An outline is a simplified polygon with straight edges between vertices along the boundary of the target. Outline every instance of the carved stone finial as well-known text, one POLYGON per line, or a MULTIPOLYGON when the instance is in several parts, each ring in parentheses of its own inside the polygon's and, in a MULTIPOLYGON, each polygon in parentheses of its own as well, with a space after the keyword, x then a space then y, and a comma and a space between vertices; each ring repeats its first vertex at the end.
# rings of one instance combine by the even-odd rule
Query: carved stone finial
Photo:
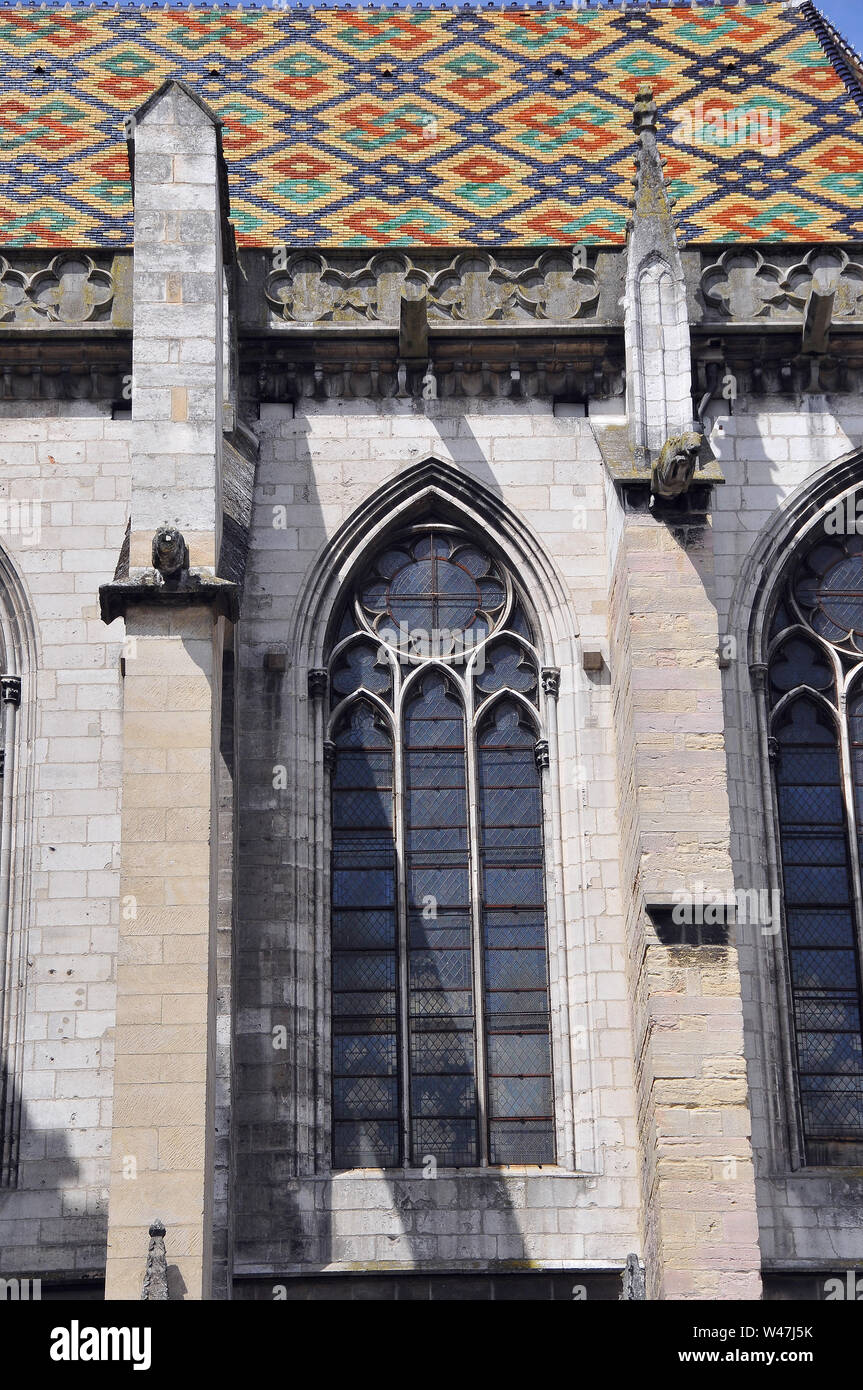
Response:
POLYGON ((309 695, 313 698, 317 698, 325 696, 328 688, 328 673, 326 669, 322 668, 314 668, 309 671, 308 676, 308 685, 309 695))
POLYGON ((669 438, 663 446, 652 468, 651 492, 663 498, 675 498, 687 491, 692 481, 704 436, 694 431, 687 431, 681 435, 669 438))
MULTIPOLYGON (((640 90, 634 106, 633 124, 638 136, 635 162, 634 205, 627 246, 627 273, 624 303, 628 431, 631 450, 645 450, 644 461, 648 468, 666 443, 692 429, 691 348, 685 276, 657 142, 657 111, 651 90, 640 90)), ((677 496, 677 491, 660 495, 677 496)))
POLYGON ((152 545, 152 565, 165 581, 178 579, 189 567, 189 557, 188 548, 181 532, 175 526, 163 525, 154 534, 152 545))
POLYGON ((534 753, 537 768, 541 771, 549 767, 549 746, 547 740, 541 739, 535 744, 534 753))
POLYGON ((775 764, 778 760, 780 749, 779 739, 772 735, 767 738, 767 745, 768 759, 771 764, 775 764))
POLYGON ((0 676, 0 693, 3 703, 8 703, 16 706, 20 705, 21 695, 21 676, 13 675, 0 676))
POLYGON ((149 1228, 150 1239, 147 1257, 146 1270, 142 1286, 141 1299, 145 1301, 168 1301, 167 1266, 164 1239, 166 1232, 165 1224, 157 1218, 151 1224, 149 1228))
POLYGON ((646 1299, 646 1291, 644 1270, 636 1254, 632 1253, 627 1255, 622 1284, 621 1301, 642 1301, 646 1299))
POLYGON ((324 768, 327 773, 331 773, 335 766, 337 749, 335 743, 330 740, 325 740, 323 746, 323 754, 324 768))
POLYGON ((541 678, 543 690, 546 695, 556 698, 559 694, 560 680, 560 670, 557 668, 545 667, 541 671, 541 678))

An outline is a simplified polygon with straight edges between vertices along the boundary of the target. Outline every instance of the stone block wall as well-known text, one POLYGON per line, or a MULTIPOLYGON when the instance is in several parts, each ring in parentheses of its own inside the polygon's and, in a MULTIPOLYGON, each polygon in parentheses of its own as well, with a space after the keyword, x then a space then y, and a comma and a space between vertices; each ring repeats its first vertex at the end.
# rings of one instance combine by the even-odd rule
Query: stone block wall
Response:
MULTIPOLYGON (((860 1264, 863 1179, 855 1171, 793 1170, 771 1126, 768 1098, 781 1068, 761 941, 741 932, 739 989, 734 953, 662 947, 649 932, 640 907, 643 888, 671 891, 688 878, 729 882, 726 841, 737 888, 761 887, 763 822, 741 576, 755 543, 807 481, 863 443, 863 402, 809 397, 799 408, 777 398, 756 413, 741 403, 711 431, 728 482, 715 493, 709 537, 684 537, 648 518, 624 517, 599 459, 588 420, 558 416, 543 402, 344 402, 264 407, 250 570, 238 657, 240 830, 235 1127, 239 1271, 263 1275, 366 1262, 403 1269, 415 1258, 438 1268, 472 1260, 611 1267, 636 1248, 669 1274, 664 1296, 749 1289, 727 1262, 752 1249, 751 1207, 735 1198, 730 1172, 747 1184, 747 1094, 752 1117, 761 1255, 769 1269, 808 1272, 860 1264), (431 454, 450 463, 502 500, 538 536, 561 576, 582 640, 605 647, 608 672, 588 679, 573 648, 557 657, 561 670, 561 880, 566 907, 576 1172, 442 1175, 436 1182, 326 1173, 325 1102, 312 1080, 322 997, 297 984, 297 961, 315 946, 304 934, 316 783, 306 742, 307 694, 263 664, 265 650, 286 649, 314 559, 349 516, 387 482, 431 454), (726 632, 737 638, 737 657, 721 675, 725 709, 716 706, 715 640, 726 632), (713 1242, 720 1263, 687 1263, 687 1250, 713 1242), (272 1052, 272 1027, 289 1024, 289 1055, 272 1052), (281 799, 272 786, 273 766, 295 770, 281 799), (722 806, 722 761, 727 763, 730 842, 722 806), (748 1076, 739 1068, 740 992, 748 1076), (273 527, 273 507, 288 506, 288 529, 273 527)), ((98 586, 113 575, 130 505, 129 424, 92 404, 0 403, 0 502, 39 503, 38 537, 6 524, 1 538, 32 608, 36 673, 23 672, 18 776, 32 791, 32 827, 16 826, 18 849, 29 857, 31 894, 20 1083, 21 1121, 17 1187, 0 1189, 1 1273, 93 1276, 104 1268, 120 888, 122 622, 106 629, 98 615, 98 586)), ((219 1194, 220 1260, 228 1261, 225 1175, 219 1194)), ((230 972, 220 965, 225 986, 221 1046, 230 1027, 230 972)), ((219 1081, 223 1121, 231 1058, 223 1051, 219 1081)), ((222 882, 222 960, 229 955, 222 882)))
POLYGON ((698 881, 724 892, 731 884, 720 684, 716 660, 716 622, 712 604, 712 536, 708 525, 681 525, 638 512, 622 519, 622 536, 615 550, 610 623, 623 866, 629 947, 627 959, 635 1047, 645 1253, 649 1298, 758 1298, 760 1283, 738 972, 733 946, 673 945, 658 936, 645 907, 671 900, 674 891, 696 891, 698 881))
POLYGON ((35 669, 22 671, 16 838, 18 891, 23 887, 21 856, 30 858, 30 915, 16 919, 26 932, 26 968, 15 982, 16 1001, 23 997, 24 1040, 19 1073, 8 1078, 20 1102, 17 1187, 0 1186, 0 1274, 76 1277, 103 1271, 108 1190, 119 890, 121 679, 123 624, 103 625, 98 610, 98 586, 113 576, 128 517, 130 424, 88 403, 4 403, 0 407, 0 542, 16 570, 32 615, 35 669))
POLYGON ((124 682, 121 918, 119 939, 110 1212, 106 1297, 138 1297, 142 1271, 142 1234, 158 1215, 170 1230, 169 1259, 176 1273, 173 1293, 198 1298, 210 1294, 213 1195, 215 1002, 214 899, 217 874, 218 826, 214 811, 214 748, 219 744, 222 623, 206 606, 187 611, 142 605, 127 615, 127 642, 134 643, 124 682))

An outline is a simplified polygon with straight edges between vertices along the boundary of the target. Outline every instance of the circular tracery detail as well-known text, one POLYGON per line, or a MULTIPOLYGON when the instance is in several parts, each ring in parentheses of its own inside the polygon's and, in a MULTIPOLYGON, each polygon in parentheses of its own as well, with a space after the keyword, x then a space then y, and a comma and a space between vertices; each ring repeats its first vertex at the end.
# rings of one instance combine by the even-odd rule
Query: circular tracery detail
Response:
POLYGON ((850 655, 863 655, 863 536, 854 535, 844 536, 826 536, 809 551, 792 581, 791 592, 801 617, 820 637, 850 655))
POLYGON ((377 556, 369 573, 361 580, 356 593, 356 613, 361 625, 392 647, 419 657, 456 658, 466 655, 481 641, 504 626, 514 603, 511 586, 491 555, 453 528, 423 528, 388 547, 377 556))
POLYGON ((329 669, 330 710, 333 714, 352 698, 366 694, 395 710, 414 673, 429 662, 445 667, 473 714, 486 702, 507 693, 539 707, 539 663, 532 620, 508 570, 474 539, 454 527, 432 523, 416 526, 384 546, 354 583, 335 622, 329 669))

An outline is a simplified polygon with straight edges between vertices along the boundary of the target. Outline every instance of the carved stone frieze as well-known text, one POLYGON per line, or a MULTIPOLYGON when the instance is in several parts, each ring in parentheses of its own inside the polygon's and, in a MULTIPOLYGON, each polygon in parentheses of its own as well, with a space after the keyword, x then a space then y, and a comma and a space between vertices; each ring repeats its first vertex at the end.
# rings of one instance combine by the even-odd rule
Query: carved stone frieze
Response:
POLYGON ((452 323, 481 326, 535 323, 565 323, 595 314, 600 291, 597 273, 585 264, 584 250, 547 251, 532 261, 523 256, 519 265, 501 264, 490 252, 464 252, 445 265, 422 267, 402 252, 379 252, 359 268, 347 269, 330 263, 322 253, 300 252, 286 258, 284 266, 274 268, 265 282, 265 295, 274 322, 300 326, 376 324, 398 328, 400 299, 427 298, 429 325, 452 323))
POLYGON ((841 247, 815 246, 793 264, 789 255, 778 248, 775 257, 768 261, 755 247, 730 248, 702 270, 700 286, 702 298, 710 317, 745 322, 757 319, 785 322, 800 321, 811 291, 823 294, 835 292, 832 320, 863 320, 863 261, 854 261, 841 247))
POLYGON ((299 252, 288 257, 284 268, 274 270, 268 278, 265 288, 267 302, 276 318, 294 325, 383 323, 398 324, 399 304, 403 288, 410 297, 420 297, 425 281, 405 254, 379 252, 359 269, 348 271, 329 264, 325 256, 315 252, 299 252))
POLYGON ((715 264, 704 270, 701 281, 702 292, 707 303, 717 306, 727 317, 744 320, 769 316, 785 299, 782 283, 782 272, 774 265, 767 262, 757 249, 731 249, 723 253, 715 264))
POLYGON ((814 248, 788 272, 784 283, 789 303, 802 310, 812 289, 822 294, 834 291, 833 319, 845 319, 863 318, 863 264, 852 262, 843 249, 836 247, 820 246, 814 248))
POLYGON ((271 363, 241 377, 241 394, 245 401, 299 401, 303 399, 325 400, 330 398, 385 399, 391 397, 427 401, 450 397, 466 397, 478 399, 514 398, 551 398, 570 401, 619 399, 623 410, 624 369, 621 362, 602 360, 591 370, 562 363, 534 361, 505 364, 494 362, 452 361, 431 362, 416 369, 386 361, 320 364, 271 363))
POLYGON ((857 336, 844 339, 841 351, 817 356, 808 356, 801 353, 798 338, 786 332, 769 339, 766 334, 756 338, 754 333, 739 338, 728 346, 721 362, 715 360, 714 349, 699 342, 695 343, 694 362, 697 389, 695 397, 736 400, 780 395, 799 397, 808 394, 863 392, 863 341, 857 336), (725 396, 723 383, 730 383, 734 397, 725 396))
POLYGON ((12 264, 0 255, 0 326, 42 327, 48 324, 75 326, 110 320, 115 290, 114 278, 110 270, 98 266, 90 256, 75 250, 55 255, 48 264, 29 273, 12 264))
MULTIPOLYGON (((42 363, 35 349, 26 361, 14 360, 4 361, 0 370, 0 401, 87 400, 109 402, 121 409, 131 408, 131 345, 124 341, 112 345, 116 350, 92 362, 76 340, 75 347, 76 361, 67 363, 53 358, 42 363)), ((10 354, 9 338, 3 344, 4 354, 10 354)))
POLYGON ((27 287, 28 277, 11 267, 5 259, 0 255, 0 323, 5 323, 15 318, 21 307, 25 305, 27 294, 27 287))

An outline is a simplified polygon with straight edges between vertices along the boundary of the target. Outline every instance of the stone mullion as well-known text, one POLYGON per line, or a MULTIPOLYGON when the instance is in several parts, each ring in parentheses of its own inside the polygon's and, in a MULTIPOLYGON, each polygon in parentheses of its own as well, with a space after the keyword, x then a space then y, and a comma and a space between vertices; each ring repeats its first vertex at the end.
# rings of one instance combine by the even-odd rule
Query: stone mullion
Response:
POLYGON ((860 860, 860 829, 854 792, 853 758, 848 720, 847 704, 851 686, 855 681, 863 692, 863 679, 858 668, 844 686, 837 684, 838 708, 838 738, 841 764, 842 792, 847 825, 848 849, 853 891, 857 961, 858 995, 863 977, 863 871, 860 860))
MULTIPOLYGON (((309 1085, 304 1089, 312 1099, 313 1108, 308 1131, 301 1136, 298 1128, 296 1152, 298 1174, 321 1171, 325 1160, 324 1143, 327 1117, 330 1107, 327 1097, 331 1084, 331 1050, 327 1056, 327 1003, 330 993, 327 978, 328 951, 325 944, 328 936, 326 908, 329 896, 325 887, 326 866, 329 862, 326 845, 329 822, 324 806, 329 787, 328 771, 316 750, 323 749, 329 682, 328 672, 322 668, 310 670, 308 680, 308 694, 311 707, 311 757, 308 763, 310 783, 308 795, 312 823, 322 828, 322 834, 308 837, 309 859, 308 872, 312 893, 314 931, 312 953, 312 978, 310 982, 310 1016, 308 1028, 306 1070, 309 1085)), ((296 1109, 300 1099, 295 1089, 293 1105, 296 1109)))
MULTIPOLYGON (((561 1094, 555 1094, 556 1130, 559 1163, 563 1166, 575 1168, 576 1164, 574 1122, 573 1073, 572 1057, 573 1041, 568 989, 569 972, 567 959, 566 916, 562 854, 562 823, 557 705, 560 682, 560 670, 546 666, 541 672, 547 737, 545 766, 550 769, 551 779, 540 777, 543 802, 550 810, 551 836, 543 836, 544 861, 547 909, 546 922, 547 943, 550 948, 550 918, 553 910, 556 942, 554 992, 557 1004, 557 1026, 552 1026, 552 1045, 560 1060, 561 1094)), ((549 970, 549 986, 553 982, 549 970)))
MULTIPOLYGON (((15 989, 15 933, 10 931, 12 881, 11 877, 17 717, 21 696, 21 680, 19 676, 3 676, 0 682, 3 710, 2 810, 0 814, 0 1049, 10 1076, 14 1080, 16 1076, 18 1050, 12 1001, 20 998, 21 991, 15 989)), ((7 1092, 8 1083, 4 1074, 0 1097, 0 1186, 11 1180, 15 1166, 15 1146, 18 1140, 18 1126, 15 1120, 16 1097, 7 1092)))
MULTIPOLYGON (((765 826, 768 886, 771 891, 771 902, 781 902, 783 942, 772 938, 768 959, 769 983, 779 1007, 776 1021, 782 1064, 781 1075, 767 1064, 766 1103, 770 1120, 768 1142, 776 1159, 781 1159, 783 1148, 778 1112, 784 1099, 792 1165, 800 1168, 805 1160, 800 1100, 796 1079, 797 1072, 796 1051, 792 1035, 793 1001, 788 955, 783 943, 787 937, 784 918, 778 809, 774 767, 779 745, 770 733, 771 724, 767 688, 768 666, 763 663, 753 663, 750 667, 758 731, 762 804, 765 809, 765 826)), ((761 1001, 762 1032, 765 1041, 771 1033, 765 1001, 761 1001)))
POLYGON ((395 715, 392 734, 393 823, 396 869, 396 922, 398 989, 398 1040, 400 1104, 400 1128, 403 1166, 410 1166, 412 1154, 410 1032, 409 1006, 408 895, 406 853, 405 790, 403 728, 404 711, 400 681, 395 698, 395 715))
POLYGON ((475 1056, 479 1167, 485 1167, 489 1164, 488 1097, 485 1010, 485 980, 483 934, 479 764, 472 681, 466 680, 460 683, 462 687, 462 712, 465 729, 465 753, 466 797, 468 817, 469 865, 471 903, 470 908, 474 997, 475 1056))

